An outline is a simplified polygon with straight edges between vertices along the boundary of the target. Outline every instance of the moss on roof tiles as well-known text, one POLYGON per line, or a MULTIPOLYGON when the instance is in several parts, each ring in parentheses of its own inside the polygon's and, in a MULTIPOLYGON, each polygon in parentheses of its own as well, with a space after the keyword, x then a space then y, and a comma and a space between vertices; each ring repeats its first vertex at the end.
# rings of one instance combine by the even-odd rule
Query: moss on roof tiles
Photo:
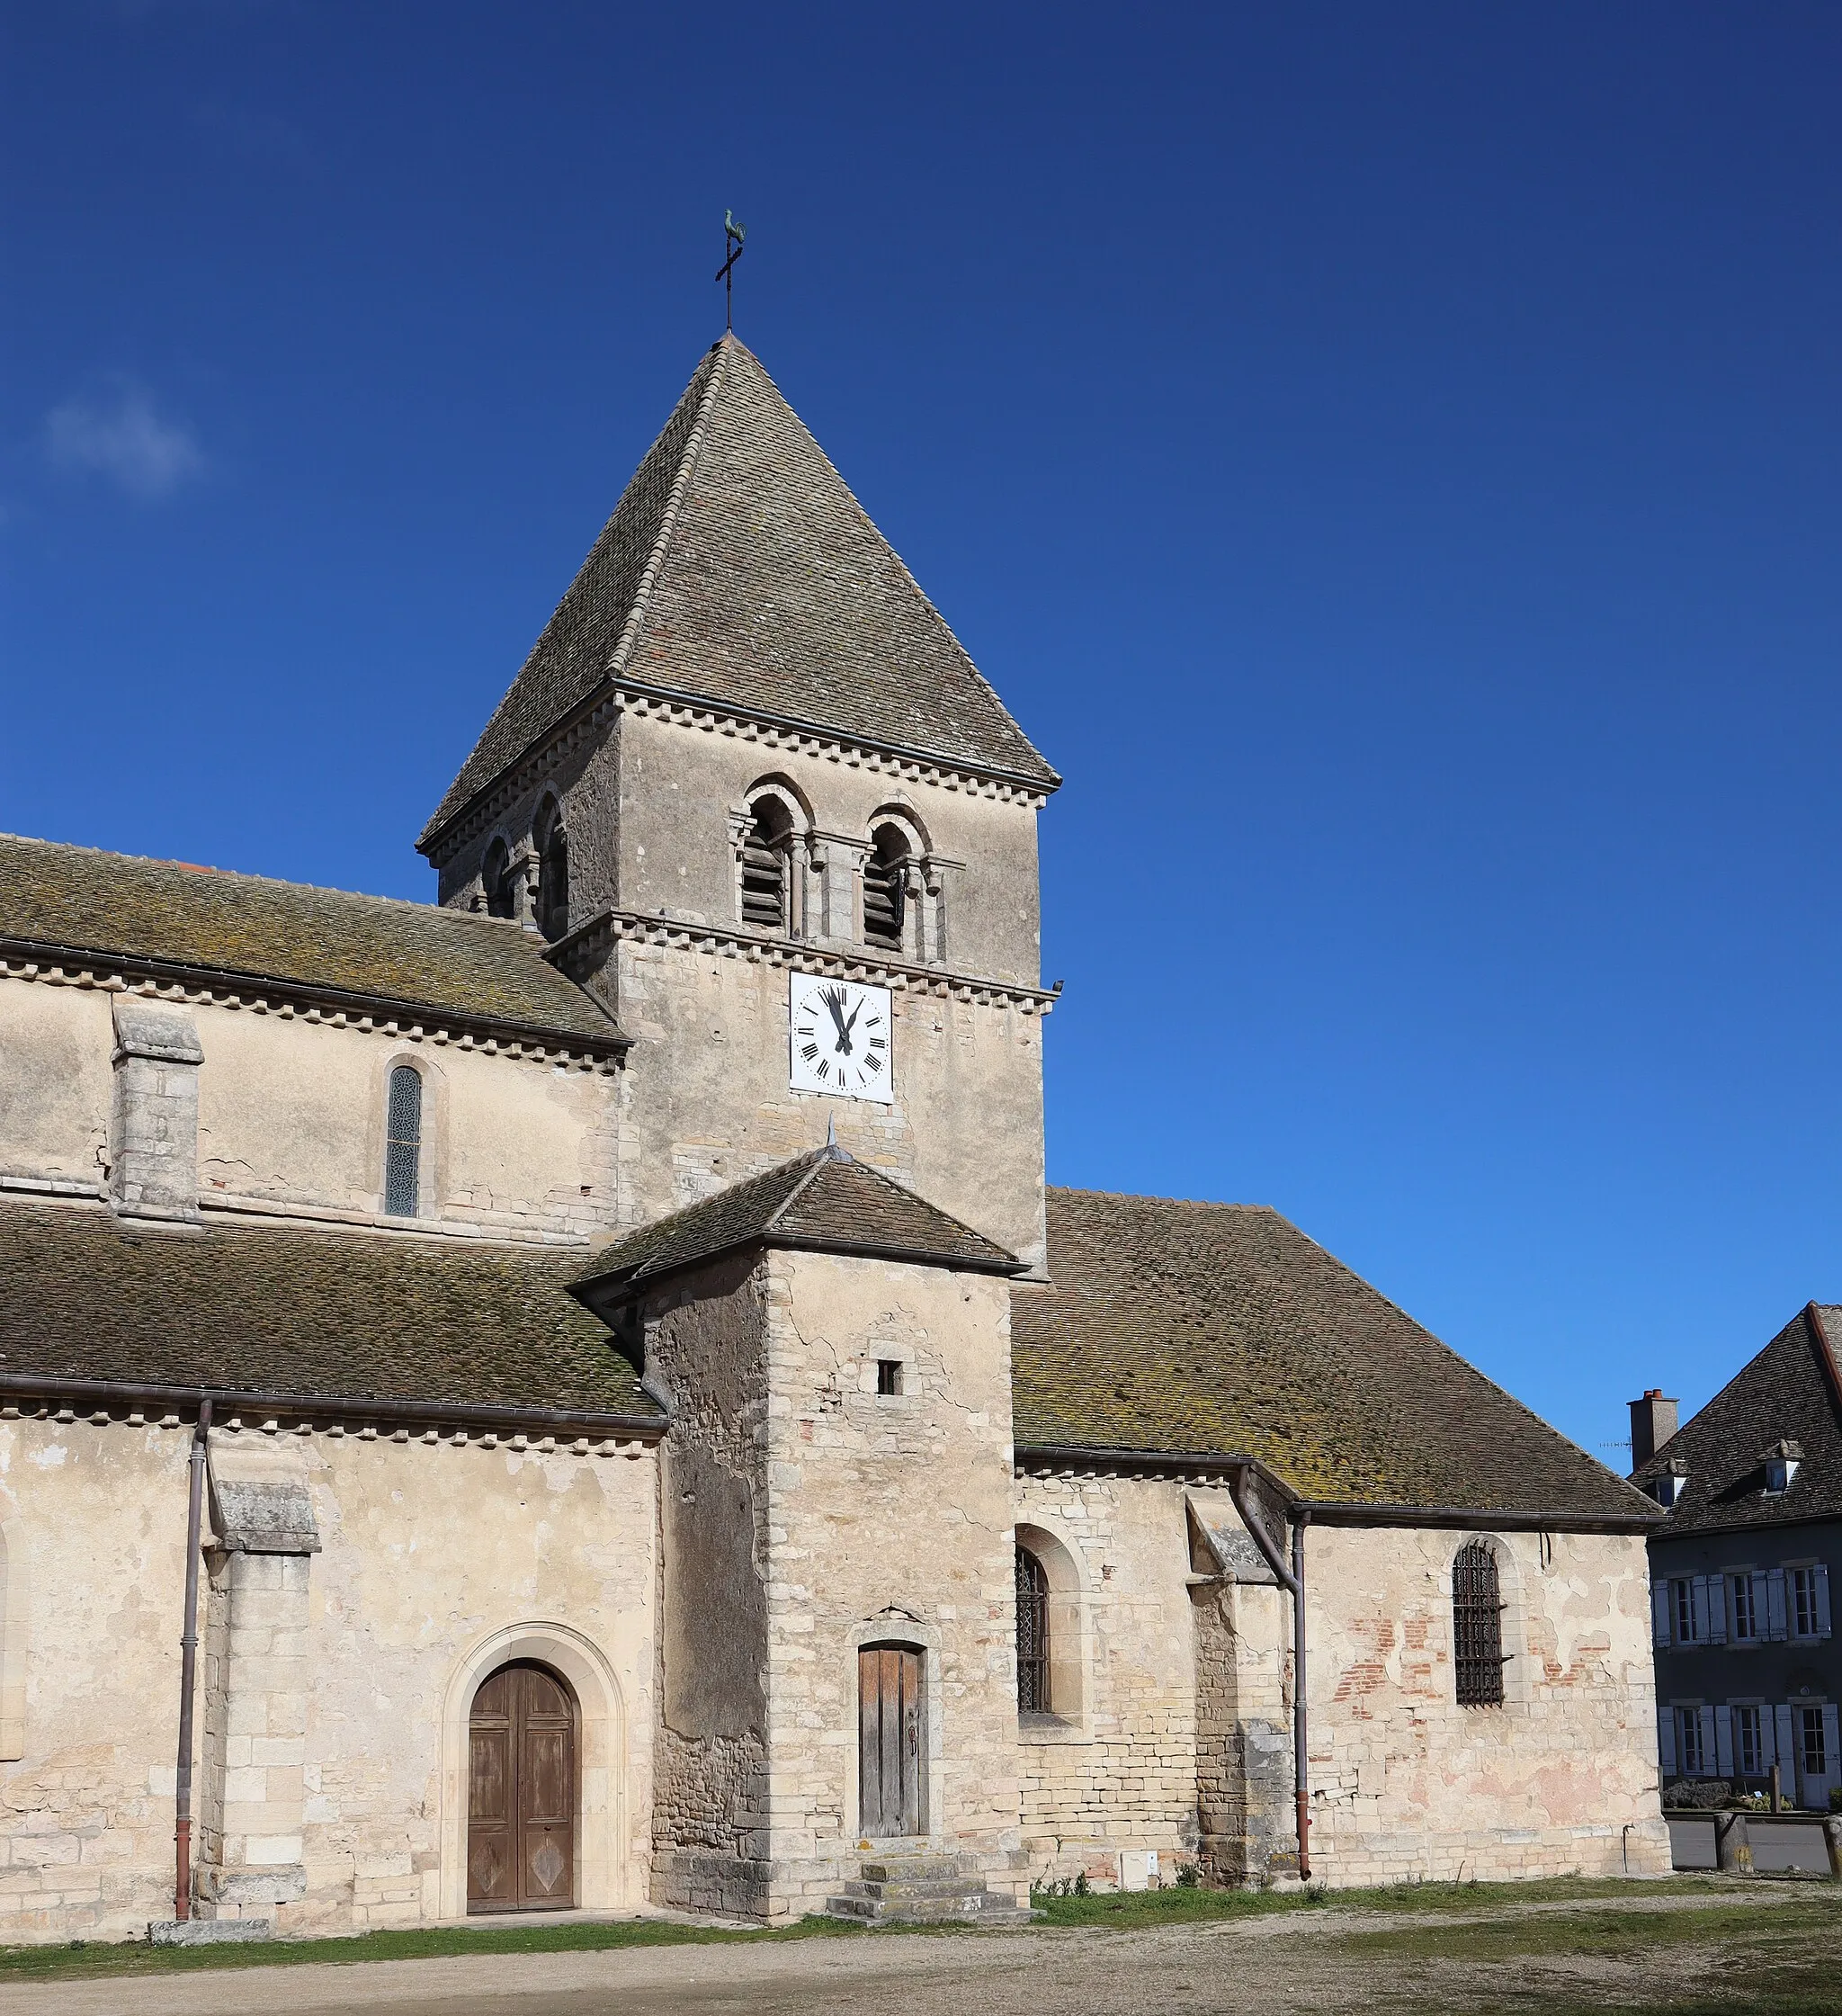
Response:
POLYGON ((1271 1209, 1050 1189, 1047 1199, 1049 1287, 1016 1286, 1012 1302, 1015 1429, 1018 1444, 1248 1456, 1263 1461, 1292 1489, 1310 1501, 1629 1518, 1648 1509, 1642 1497, 1493 1384, 1271 1209))
POLYGON ((422 903, 371 896, 0 834, 0 936, 270 981, 328 990, 376 1001, 615 1046, 621 1033, 591 998, 543 958, 538 941, 516 924, 422 903))
POLYGON ((132 1227, 95 1206, 4 1202, 0 1216, 0 1372, 316 1396, 531 1407, 654 1418, 659 1413, 603 1326, 567 1292, 568 1276, 580 1257, 380 1232, 212 1223, 201 1235, 132 1227))
POLYGON ((890 1178, 836 1147, 825 1147, 789 1160, 652 1223, 605 1249, 577 1274, 580 1288, 645 1281, 740 1247, 761 1244, 884 1254, 980 1271, 1015 1272, 1023 1266, 1013 1255, 890 1178))

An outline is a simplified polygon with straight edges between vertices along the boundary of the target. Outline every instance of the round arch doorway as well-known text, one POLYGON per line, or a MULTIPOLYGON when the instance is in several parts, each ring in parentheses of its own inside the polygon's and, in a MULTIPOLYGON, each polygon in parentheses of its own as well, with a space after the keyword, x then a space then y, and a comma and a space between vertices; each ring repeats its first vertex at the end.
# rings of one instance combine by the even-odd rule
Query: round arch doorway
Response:
POLYGON ((554 1671, 524 1660, 501 1666, 479 1684, 471 1705, 469 1728, 468 1911, 477 1913, 568 1909, 575 1902, 578 1708, 572 1689, 554 1671))

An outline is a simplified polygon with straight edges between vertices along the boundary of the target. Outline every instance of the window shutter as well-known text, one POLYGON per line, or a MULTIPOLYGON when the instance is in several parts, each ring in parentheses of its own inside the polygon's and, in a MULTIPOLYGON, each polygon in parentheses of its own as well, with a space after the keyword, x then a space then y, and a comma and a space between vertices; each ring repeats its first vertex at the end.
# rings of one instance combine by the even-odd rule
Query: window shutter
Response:
POLYGON ((1666 1647, 1670 1642, 1670 1586, 1667 1578, 1652 1581, 1651 1590, 1653 1622, 1653 1644, 1666 1647))
POLYGON ((1716 1738, 1714 1710, 1710 1707, 1704 1707, 1694 1711, 1698 1721, 1702 1755, 1702 1769, 1705 1775, 1715 1776, 1716 1738))
POLYGON ((1766 1575, 1767 1599, 1767 1626, 1766 1635, 1772 1641, 1783 1641, 1787 1635, 1785 1580, 1783 1569, 1773 1569, 1766 1575))
POLYGON ((1693 1643, 1699 1644, 1707 1643, 1709 1635, 1709 1578, 1698 1574, 1690 1581, 1691 1610, 1693 1624, 1693 1643))
POLYGON ((1667 1781, 1677 1776, 1675 1719, 1677 1711, 1668 1707, 1659 1707, 1658 1716, 1659 1745, 1662 1778, 1667 1781))
POLYGON ((1789 1703, 1780 1703, 1768 1711, 1775 1731, 1775 1755, 1773 1761, 1779 1764, 1782 1770, 1784 1792, 1794 1800, 1796 1796, 1796 1750, 1793 1710, 1789 1703))
POLYGON ((1819 1638, 1827 1638, 1831 1635, 1831 1617, 1828 1570, 1826 1565, 1818 1564, 1812 1572, 1815 1588, 1818 1635, 1819 1638))
POLYGON ((1724 1574, 1714 1574, 1706 1578, 1705 1643, 1725 1644, 1727 1638, 1727 1599, 1728 1579, 1724 1574))
POLYGON ((1726 1706, 1717 1706, 1713 1711, 1714 1733, 1714 1756, 1717 1777, 1731 1778, 1735 1768, 1731 1709, 1726 1706))

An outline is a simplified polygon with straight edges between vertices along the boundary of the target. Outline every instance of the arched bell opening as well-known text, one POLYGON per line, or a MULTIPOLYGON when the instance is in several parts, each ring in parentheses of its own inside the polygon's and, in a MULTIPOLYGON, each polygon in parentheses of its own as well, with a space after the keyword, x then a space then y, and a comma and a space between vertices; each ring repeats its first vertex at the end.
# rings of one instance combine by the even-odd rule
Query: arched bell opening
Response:
POLYGON ((468 1911, 471 1913, 568 1909, 575 1904, 579 1787, 579 1710, 574 1691, 556 1671, 534 1662, 519 1661, 502 1665, 481 1682, 473 1698, 469 1717, 468 1911))

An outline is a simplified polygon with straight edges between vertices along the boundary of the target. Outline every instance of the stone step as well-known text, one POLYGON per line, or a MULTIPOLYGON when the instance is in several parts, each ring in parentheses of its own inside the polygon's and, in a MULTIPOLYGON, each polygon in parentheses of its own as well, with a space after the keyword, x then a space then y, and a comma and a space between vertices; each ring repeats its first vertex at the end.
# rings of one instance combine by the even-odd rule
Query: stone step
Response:
POLYGON ((917 1853, 870 1859, 860 1864, 860 1873, 865 1879, 883 1882, 940 1879, 972 1877, 983 1881, 976 1858, 954 1855, 917 1853))
POLYGON ((894 1882, 866 1878, 846 1882, 844 1887, 847 1894, 861 1894, 886 1898, 891 1901, 917 1901, 937 1897, 943 1898, 983 1893, 985 1886, 982 1878, 975 1875, 957 1875, 948 1877, 894 1882))

